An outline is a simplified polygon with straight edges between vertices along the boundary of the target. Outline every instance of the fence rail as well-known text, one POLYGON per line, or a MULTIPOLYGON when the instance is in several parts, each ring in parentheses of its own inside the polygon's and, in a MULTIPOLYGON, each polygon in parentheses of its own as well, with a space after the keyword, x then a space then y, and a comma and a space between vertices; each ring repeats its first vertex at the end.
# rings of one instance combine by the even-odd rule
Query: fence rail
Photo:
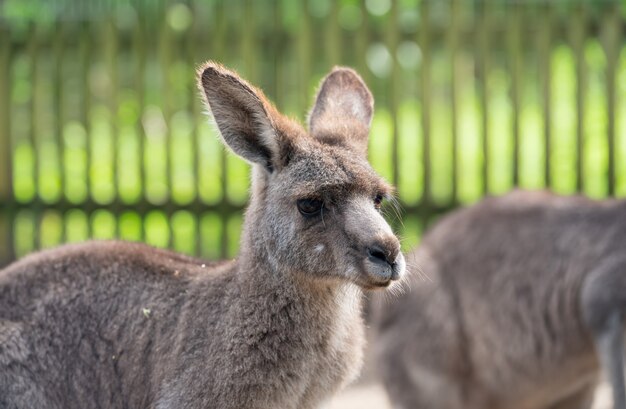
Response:
POLYGON ((0 265, 37 248, 94 237, 140 240, 211 258, 231 256, 237 249, 241 212, 247 199, 248 168, 241 160, 225 153, 203 114, 194 82, 194 69, 206 58, 221 61, 264 89, 281 110, 303 119, 319 79, 335 64, 351 65, 364 75, 376 98, 376 111, 371 132, 370 159, 376 169, 397 186, 404 220, 393 219, 411 247, 428 221, 437 214, 489 194, 500 194, 514 187, 549 188, 562 193, 583 192, 594 197, 626 194, 626 118, 623 101, 626 94, 626 58, 624 9, 619 1, 338 0, 126 1, 81 2, 77 0, 4 0, 0 5, 0 265))

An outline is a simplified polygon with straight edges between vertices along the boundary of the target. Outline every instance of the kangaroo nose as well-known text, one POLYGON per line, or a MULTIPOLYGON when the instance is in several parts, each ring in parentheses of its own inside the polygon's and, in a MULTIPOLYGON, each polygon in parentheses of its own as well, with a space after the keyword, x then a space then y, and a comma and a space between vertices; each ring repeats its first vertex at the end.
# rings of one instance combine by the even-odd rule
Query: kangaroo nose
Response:
POLYGON ((367 255, 370 261, 375 263, 388 265, 393 266, 397 257, 398 252, 395 248, 391 249, 380 244, 375 243, 367 248, 367 255))

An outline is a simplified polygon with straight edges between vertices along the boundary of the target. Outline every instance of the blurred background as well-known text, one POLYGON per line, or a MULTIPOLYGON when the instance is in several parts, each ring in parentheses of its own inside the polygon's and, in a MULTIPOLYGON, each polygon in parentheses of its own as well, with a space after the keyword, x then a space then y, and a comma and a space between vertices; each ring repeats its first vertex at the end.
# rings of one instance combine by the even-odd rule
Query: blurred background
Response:
MULTIPOLYGON (((377 100, 369 150, 372 165, 397 188, 401 211, 388 210, 390 220, 404 238, 405 250, 415 245, 426 226, 447 210, 519 187, 534 189, 548 188, 563 194, 582 192, 592 197, 626 196, 626 62, 624 0, 137 0, 0 0, 0 266, 36 249, 92 238, 122 237, 209 258, 231 257, 237 252, 242 213, 247 200, 248 166, 223 148, 205 116, 195 84, 195 69, 206 59, 220 61, 263 89, 282 111, 303 121, 321 78, 337 63, 358 69, 377 100)), ((334 408, 384 408, 386 403, 380 386, 358 386, 336 399, 334 408)))
POLYGON ((303 121, 321 77, 337 64, 353 66, 361 73, 376 98, 376 111, 371 131, 370 156, 373 166, 398 188, 401 218, 389 212, 408 249, 416 244, 424 228, 443 211, 475 201, 487 194, 501 194, 515 187, 548 188, 564 194, 583 192, 593 197, 626 196, 626 51, 624 40, 624 2, 616 0, 227 0, 0 0, 0 266, 32 250, 93 237, 137 240, 209 258, 229 257, 237 253, 242 211, 247 200, 248 168, 241 160, 225 152, 204 114, 195 85, 195 68, 206 59, 218 60, 262 88, 279 109, 303 121))

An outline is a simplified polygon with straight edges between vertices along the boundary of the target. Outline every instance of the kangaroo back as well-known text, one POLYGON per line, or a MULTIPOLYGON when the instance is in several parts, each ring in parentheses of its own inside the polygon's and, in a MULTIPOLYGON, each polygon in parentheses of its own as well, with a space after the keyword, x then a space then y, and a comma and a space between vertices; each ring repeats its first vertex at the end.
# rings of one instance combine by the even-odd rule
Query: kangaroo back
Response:
MULTIPOLYGON (((445 217, 426 234, 419 248, 411 255, 409 264, 415 270, 411 276, 412 291, 377 307, 376 326, 379 332, 376 348, 386 385, 394 401, 407 407, 462 408, 547 408, 562 403, 575 407, 574 402, 588 402, 598 378, 597 334, 607 332, 594 329, 586 316, 590 303, 584 300, 591 277, 596 276, 599 268, 614 279, 610 282, 624 294, 626 283, 616 277, 624 277, 622 259, 605 268, 608 261, 623 253, 626 236, 626 205, 619 201, 596 202, 580 197, 560 197, 542 192, 514 192, 504 197, 487 199, 475 206, 457 211, 445 217)), ((609 308, 592 307, 605 319, 620 302, 614 301, 609 308)), ((607 279, 599 287, 608 292, 607 279)))

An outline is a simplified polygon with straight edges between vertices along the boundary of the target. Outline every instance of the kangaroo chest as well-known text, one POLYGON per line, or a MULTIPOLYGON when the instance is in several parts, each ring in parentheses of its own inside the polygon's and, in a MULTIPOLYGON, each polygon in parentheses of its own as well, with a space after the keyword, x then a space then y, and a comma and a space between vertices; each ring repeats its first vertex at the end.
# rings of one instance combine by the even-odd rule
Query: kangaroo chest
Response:
POLYGON ((310 366, 305 389, 299 403, 293 407, 303 408, 315 407, 320 404, 318 400, 320 396, 331 396, 336 392, 355 379, 358 375, 362 366, 364 342, 364 329, 359 309, 349 305, 343 305, 338 308, 334 315, 329 321, 330 331, 325 331, 327 336, 320 338, 318 344, 311 347, 318 352, 311 357, 310 366))

